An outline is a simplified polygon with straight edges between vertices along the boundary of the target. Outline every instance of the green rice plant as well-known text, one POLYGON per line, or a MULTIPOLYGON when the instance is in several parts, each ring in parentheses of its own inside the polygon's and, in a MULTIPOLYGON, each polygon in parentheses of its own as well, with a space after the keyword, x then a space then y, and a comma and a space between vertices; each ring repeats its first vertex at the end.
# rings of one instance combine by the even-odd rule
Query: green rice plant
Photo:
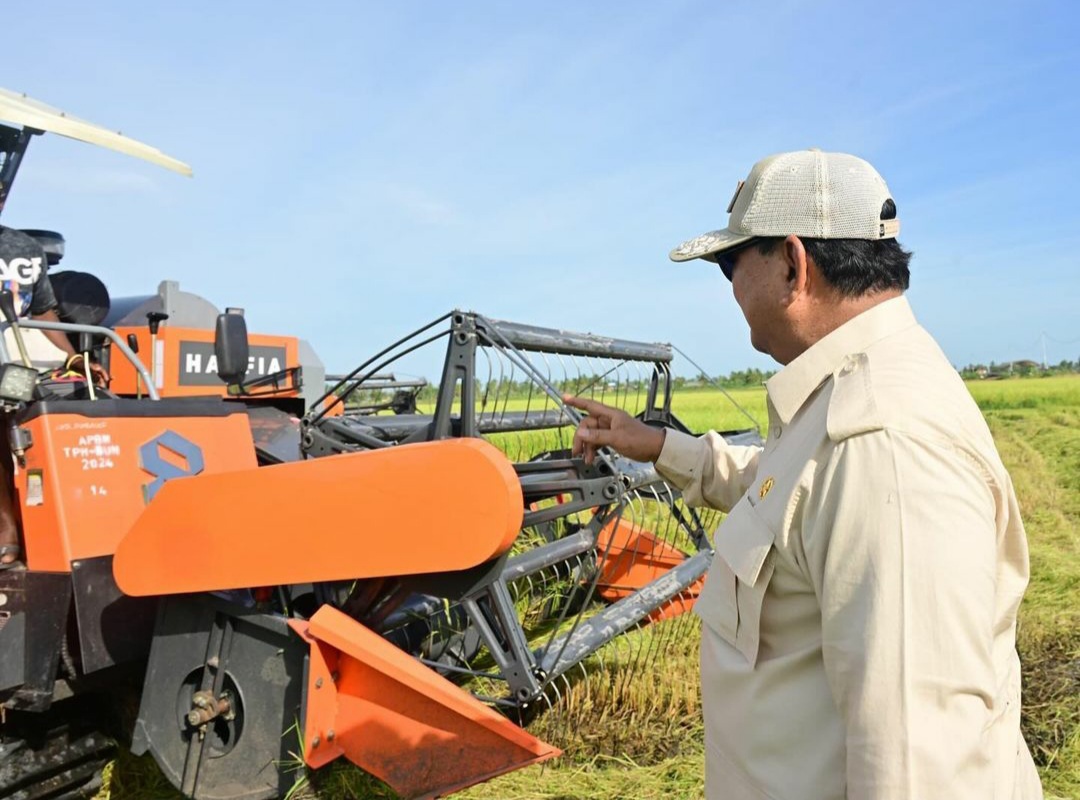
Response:
POLYGON ((1080 375, 1056 375, 1048 377, 1022 378, 968 381, 966 385, 982 411, 1001 410, 1025 410, 1041 408, 1080 408, 1080 375))

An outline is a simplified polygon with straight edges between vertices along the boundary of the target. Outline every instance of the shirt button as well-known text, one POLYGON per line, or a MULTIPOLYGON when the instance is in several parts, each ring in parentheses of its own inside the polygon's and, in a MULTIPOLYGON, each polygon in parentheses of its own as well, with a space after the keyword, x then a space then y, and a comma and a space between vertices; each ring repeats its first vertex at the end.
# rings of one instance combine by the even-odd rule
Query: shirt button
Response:
POLYGON ((779 425, 777 425, 772 429, 774 433, 774 438, 779 439, 782 433, 782 427, 779 425))
POLYGON ((842 375, 846 375, 850 374, 855 371, 857 367, 854 362, 849 362, 841 369, 840 374, 842 375))

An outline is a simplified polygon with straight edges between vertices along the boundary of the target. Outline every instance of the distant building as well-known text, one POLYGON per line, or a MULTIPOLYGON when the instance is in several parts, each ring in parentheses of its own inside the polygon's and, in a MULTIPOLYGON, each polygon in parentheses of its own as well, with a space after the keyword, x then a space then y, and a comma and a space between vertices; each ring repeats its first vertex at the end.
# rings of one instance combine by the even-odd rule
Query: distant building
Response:
POLYGON ((1021 376, 1032 375, 1042 371, 1041 363, 1028 359, 1015 360, 1016 361, 993 365, 986 377, 1007 377, 1017 375, 1021 376))

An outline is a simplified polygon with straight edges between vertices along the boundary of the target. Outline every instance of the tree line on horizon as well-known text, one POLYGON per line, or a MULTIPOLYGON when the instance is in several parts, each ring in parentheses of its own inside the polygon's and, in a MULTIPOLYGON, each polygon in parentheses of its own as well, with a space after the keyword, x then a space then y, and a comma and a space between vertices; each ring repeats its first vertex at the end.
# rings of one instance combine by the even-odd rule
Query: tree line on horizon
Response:
POLYGON ((971 380, 1016 377, 1033 377, 1080 373, 1080 357, 1075 361, 1064 359, 1057 364, 1048 364, 1044 367, 1042 363, 1028 359, 1005 362, 999 362, 991 361, 987 364, 969 364, 957 369, 963 378, 971 380))
MULTIPOLYGON (((1065 359, 1044 369, 1041 363, 1031 360, 969 364, 957 369, 962 378, 970 380, 1035 377, 1080 373, 1080 359, 1073 361, 1065 359)), ((693 376, 675 376, 673 380, 674 390, 680 391, 718 387, 726 389, 760 387, 778 371, 748 368, 714 376, 700 372, 693 376)), ((580 375, 554 382, 557 391, 599 397, 607 393, 630 394, 644 393, 648 388, 648 379, 614 381, 600 375, 580 375)), ((539 402, 542 392, 532 381, 490 380, 486 382, 477 380, 475 389, 477 397, 494 401, 498 398, 536 396, 539 402)), ((351 396, 349 405, 389 402, 396 391, 385 389, 363 389, 351 396)), ((423 404, 434 402, 438 392, 438 384, 429 382, 424 386, 410 390, 396 390, 415 395, 415 401, 423 404)))

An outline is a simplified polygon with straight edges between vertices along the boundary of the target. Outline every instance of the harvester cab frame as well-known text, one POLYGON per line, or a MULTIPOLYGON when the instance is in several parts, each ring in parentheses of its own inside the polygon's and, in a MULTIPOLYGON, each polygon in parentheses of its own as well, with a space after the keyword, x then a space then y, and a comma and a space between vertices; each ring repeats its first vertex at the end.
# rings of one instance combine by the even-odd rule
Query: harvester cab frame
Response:
MULTIPOLYGON (((42 103, 24 94, 0 88, 0 215, 3 210, 32 139, 48 132, 109 149, 150 162, 186 176, 193 175, 190 167, 155 148, 42 103)), ((4 327, 14 327, 24 366, 30 367, 18 328, 33 330, 55 330, 78 336, 99 337, 99 341, 111 341, 146 382, 148 397, 158 400, 158 395, 144 367, 129 347, 111 330, 101 326, 65 322, 53 323, 30 320, 16 321, 13 310, 4 313, 4 327)), ((50 264, 57 264, 63 255, 63 237, 52 232, 35 230, 27 232, 41 238, 50 264)), ((5 364, 10 362, 4 342, 0 339, 0 356, 5 364)))
MULTIPOLYGON (((26 329, 59 330, 74 336, 91 336, 96 352, 108 368, 111 351, 100 347, 105 342, 115 345, 126 360, 120 367, 118 394, 140 396, 144 390, 152 399, 164 385, 156 373, 159 350, 157 337, 161 324, 171 317, 165 308, 176 305, 192 312, 187 315, 202 330, 214 329, 197 297, 186 298, 175 283, 166 282, 158 289, 158 298, 115 298, 111 303, 128 312, 123 320, 109 305, 111 298, 98 299, 94 326, 68 321, 65 326, 25 320, 19 324, 26 329), (135 351, 147 352, 153 378, 149 382, 135 351), (149 329, 149 336, 143 347, 143 327, 149 329), (118 332, 125 338, 121 343, 108 329, 118 332), (136 307, 142 316, 132 319, 136 307)), ((29 146, 35 136, 51 133, 109 149, 157 165, 189 178, 193 173, 189 166, 154 147, 87 121, 22 94, 0 88, 0 214, 15 181, 29 146)), ((302 367, 296 354, 289 351, 290 362, 271 372, 261 372, 249 380, 246 371, 223 382, 232 387, 231 392, 220 392, 240 397, 298 396, 302 388, 302 367)), ((61 235, 51 231, 27 230, 45 249, 52 267, 63 257, 64 241, 61 235)), ((214 341, 205 333, 198 339, 206 344, 205 353, 216 355, 214 341)), ((202 394, 206 389, 182 390, 181 394, 202 394)), ((181 318, 173 312, 172 327, 181 322, 181 318)), ((182 370, 177 370, 181 377, 173 379, 178 385, 183 383, 182 370)), ((168 388, 175 394, 177 386, 170 384, 168 388)), ((292 411, 299 411, 303 405, 294 405, 292 411)), ((71 273, 61 272, 56 275, 68 277, 71 273)), ((76 305, 81 298, 71 298, 76 305)))
POLYGON ((0 169, 0 211, 7 198, 32 137, 48 132, 96 145, 149 162, 186 176, 192 176, 192 169, 182 162, 163 153, 156 148, 79 118, 35 100, 24 94, 0 88, 0 142, 0 151, 5 157, 0 169))

